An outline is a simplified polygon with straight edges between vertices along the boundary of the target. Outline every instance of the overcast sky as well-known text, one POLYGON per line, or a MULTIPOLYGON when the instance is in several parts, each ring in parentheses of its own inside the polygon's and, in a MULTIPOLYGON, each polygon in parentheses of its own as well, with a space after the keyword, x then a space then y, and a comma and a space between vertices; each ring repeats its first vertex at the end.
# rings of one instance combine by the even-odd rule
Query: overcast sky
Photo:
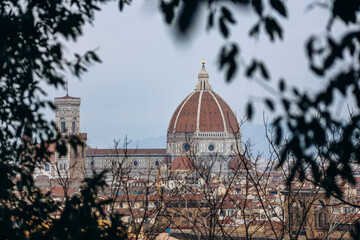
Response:
MULTIPOLYGON (((185 43, 179 43, 170 27, 165 24, 157 8, 156 1, 142 1, 138 0, 120 14, 116 2, 106 5, 97 15, 93 26, 87 25, 83 36, 75 43, 68 44, 67 53, 77 52, 82 53, 90 49, 96 49, 103 63, 92 66, 89 72, 83 75, 80 81, 73 77, 69 77, 69 95, 81 98, 81 131, 88 133, 88 144, 93 147, 104 148, 111 146, 114 138, 123 139, 125 135, 134 140, 165 135, 171 117, 177 106, 194 88, 197 82, 197 75, 200 70, 202 58, 206 60, 206 66, 213 88, 232 108, 239 118, 244 117, 245 105, 249 100, 259 102, 267 93, 257 84, 244 78, 241 71, 230 85, 225 82, 223 73, 219 72, 216 64, 219 49, 225 41, 220 37, 217 28, 211 32, 205 31, 205 21, 197 27, 195 35, 185 43)), ((272 44, 264 33, 258 40, 248 38, 248 31, 257 19, 249 13, 241 13, 242 17, 237 16, 237 26, 232 29, 230 41, 239 41, 241 48, 241 56, 248 63, 253 56, 264 60, 271 72, 272 81, 275 86, 279 77, 284 77, 291 84, 310 90, 318 88, 322 85, 322 81, 316 78, 309 72, 304 50, 304 42, 312 34, 325 33, 326 20, 328 20, 328 11, 317 9, 308 12, 304 9, 309 1, 287 1, 290 19, 280 21, 284 29, 284 40, 272 44)), ((48 89, 49 97, 53 98, 65 95, 67 91, 48 89)), ((254 124, 262 124, 262 106, 258 105, 254 124)), ((54 118, 54 113, 47 112, 49 119, 54 118)), ((342 26, 335 26, 335 29, 342 29, 342 26)), ((199 18, 205 19, 206 15, 199 18)))

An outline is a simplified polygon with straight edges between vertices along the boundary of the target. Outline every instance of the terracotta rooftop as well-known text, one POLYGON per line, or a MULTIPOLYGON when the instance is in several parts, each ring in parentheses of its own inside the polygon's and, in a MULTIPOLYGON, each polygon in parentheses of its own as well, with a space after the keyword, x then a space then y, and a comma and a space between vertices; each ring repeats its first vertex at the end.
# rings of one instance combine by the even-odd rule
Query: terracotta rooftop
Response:
POLYGON ((186 156, 180 156, 176 158, 175 158, 173 162, 170 165, 170 170, 190 170, 194 168, 193 164, 192 160, 191 160, 186 156))
POLYGON ((236 117, 229 106, 219 95, 212 91, 202 91, 204 92, 195 91, 187 96, 183 102, 177 107, 170 121, 168 132, 172 132, 176 133, 181 132, 195 132, 197 129, 201 132, 224 132, 225 130, 228 132, 237 132, 239 129, 236 117))

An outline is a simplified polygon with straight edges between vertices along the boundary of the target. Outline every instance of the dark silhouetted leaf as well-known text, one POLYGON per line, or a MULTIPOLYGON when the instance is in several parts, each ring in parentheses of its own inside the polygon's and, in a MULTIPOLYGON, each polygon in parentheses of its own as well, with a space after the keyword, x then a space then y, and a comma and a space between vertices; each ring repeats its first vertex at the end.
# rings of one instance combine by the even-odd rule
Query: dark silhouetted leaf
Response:
POLYGON ((313 36, 311 36, 307 42, 306 45, 306 52, 309 60, 312 61, 313 56, 314 52, 313 45, 316 38, 313 36))
POLYGON ((282 38, 282 28, 281 30, 280 26, 274 18, 270 17, 266 17, 264 23, 265 21, 265 27, 266 31, 268 34, 272 42, 273 41, 275 40, 276 34, 281 40, 282 38))
POLYGON ((213 27, 214 23, 214 12, 211 11, 208 16, 207 29, 211 29, 213 27))
POLYGON ((287 12, 284 5, 281 0, 270 0, 270 3, 273 8, 279 12, 282 16, 287 17, 287 12))
POLYGON ((311 65, 310 68, 313 72, 320 76, 323 76, 324 74, 324 70, 320 69, 321 68, 316 67, 313 65, 311 65))
POLYGON ((165 21, 166 23, 171 24, 175 16, 175 10, 179 5, 179 0, 174 0, 169 2, 167 1, 162 0, 160 3, 160 8, 165 17, 165 21))
POLYGON ((272 100, 269 99, 265 99, 265 103, 270 110, 273 111, 275 110, 274 104, 273 104, 272 100))
POLYGON ((300 94, 297 88, 293 88, 292 90, 295 95, 295 96, 299 97, 300 95, 300 94))
POLYGON ((279 89, 282 93, 283 92, 286 90, 286 84, 284 79, 280 79, 279 84, 279 89))
POLYGON ((251 78, 253 75, 257 66, 257 63, 254 59, 250 65, 249 67, 248 65, 246 72, 246 76, 251 78))
POLYGON ((260 23, 258 23, 254 25, 249 32, 250 37, 251 36, 255 36, 259 34, 260 23))
POLYGON ((238 48, 236 44, 233 43, 229 45, 231 46, 225 47, 227 46, 222 47, 219 58, 219 67, 220 69, 227 68, 226 71, 226 79, 228 82, 231 81, 237 69, 236 57, 237 57, 238 52, 238 48))
POLYGON ((286 111, 289 111, 290 105, 290 103, 287 99, 283 98, 282 101, 283 106, 286 111))
POLYGON ((223 36, 226 38, 229 36, 229 32, 227 27, 226 25, 223 17, 221 17, 220 19, 219 17, 219 22, 220 30, 223 36))
POLYGON ((127 5, 131 5, 130 4, 132 0, 119 0, 118 7, 119 5, 119 10, 122 11, 123 11, 125 4, 127 5))
POLYGON ((260 68, 261 74, 265 80, 269 80, 270 77, 269 76, 268 70, 266 68, 264 64, 265 63, 259 62, 258 61, 258 65, 260 68))
POLYGON ((252 119, 253 115, 253 107, 251 103, 248 103, 247 105, 246 112, 247 116, 249 119, 250 121, 252 119))
POLYGON ((275 128, 276 132, 275 139, 275 143, 276 145, 280 145, 282 138, 282 130, 280 126, 276 126, 275 128))
POLYGON ((351 23, 355 23, 356 21, 356 13, 359 12, 360 5, 360 1, 358 0, 335 0, 333 4, 332 10, 333 16, 334 18, 338 17, 346 23, 346 24, 351 23))
POLYGON ((252 6, 258 14, 260 16, 262 16, 263 8, 262 0, 252 0, 251 5, 252 3, 252 6))
MULTIPOLYGON (((195 17, 198 9, 198 1, 184 1, 180 10, 178 25, 178 27, 180 31, 180 33, 185 34, 186 34, 188 29, 194 24, 194 15, 195 17)), ((176 4, 173 5, 176 6, 176 4)))
POLYGON ((236 22, 231 13, 226 7, 222 7, 221 10, 223 15, 226 20, 233 24, 236 22))

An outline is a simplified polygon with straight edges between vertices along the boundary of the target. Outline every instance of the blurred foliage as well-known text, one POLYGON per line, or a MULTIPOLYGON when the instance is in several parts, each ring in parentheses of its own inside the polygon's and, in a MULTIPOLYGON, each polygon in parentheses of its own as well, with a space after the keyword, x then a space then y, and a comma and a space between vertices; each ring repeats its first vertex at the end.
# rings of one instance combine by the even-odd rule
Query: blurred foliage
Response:
MULTIPOLYGON (((66 74, 70 73, 78 77, 94 62, 100 62, 99 58, 93 50, 81 55, 76 53, 73 59, 68 59, 63 55, 64 41, 75 41, 83 32, 84 23, 93 23, 95 11, 100 10, 100 5, 110 0, 33 0, 29 1, 11 0, 0 1, 0 175, 0 239, 73 239, 124 238, 118 216, 112 216, 113 225, 107 229, 100 228, 96 220, 103 216, 101 205, 107 204, 96 198, 97 189, 104 185, 101 175, 85 182, 80 194, 66 200, 60 219, 53 220, 50 215, 60 210, 60 204, 54 202, 48 194, 41 193, 34 185, 32 175, 37 165, 44 161, 49 161, 45 142, 57 142, 59 151, 63 154, 66 150, 59 136, 55 135, 55 125, 46 121, 41 113, 41 109, 48 107, 54 108, 53 103, 42 99, 46 94, 40 87, 41 81, 53 87, 64 87, 66 74)), ((323 187, 330 194, 342 197, 340 179, 355 184, 353 165, 360 165, 359 131, 360 119, 359 111, 360 105, 359 73, 360 67, 360 33, 358 28, 360 0, 310 1, 309 8, 319 7, 327 9, 330 14, 325 34, 309 36, 306 48, 310 71, 321 78, 326 80, 323 88, 315 93, 304 92, 295 87, 287 86, 286 79, 279 80, 276 99, 263 99, 266 105, 272 112, 282 108, 284 112, 273 121, 276 131, 276 143, 280 146, 284 145, 279 165, 283 165, 286 159, 293 158, 290 181, 298 177, 302 180, 309 177, 310 172, 315 184, 323 187), (346 119, 339 117, 334 106, 338 97, 355 100, 355 108, 346 119), (332 28, 335 21, 345 23, 348 27, 346 34, 340 38, 333 37, 332 28)), ((159 11, 163 14, 165 22, 174 26, 180 34, 187 35, 197 19, 195 16, 201 11, 205 11, 207 18, 207 29, 218 29, 221 36, 226 40, 231 36, 231 27, 238 23, 236 17, 239 8, 251 11, 257 16, 257 20, 249 31, 249 36, 255 38, 263 32, 272 42, 284 39, 284 31, 278 19, 289 17, 285 0, 159 0, 159 11)), ((227 43, 220 50, 218 62, 220 69, 224 70, 227 81, 233 81, 236 72, 243 68, 246 76, 250 78, 259 78, 267 81, 271 80, 271 75, 264 62, 259 59, 254 59, 247 65, 240 61, 240 45, 236 42, 227 43)), ((118 0, 120 11, 124 11, 132 0, 118 0)), ((249 119, 253 116, 254 108, 250 102, 247 107, 249 119)))
POLYGON ((104 186, 103 174, 87 180, 78 196, 68 197, 63 205, 53 200, 49 193, 44 193, 34 186, 33 174, 36 167, 49 160, 50 154, 47 149, 50 143, 56 142, 58 151, 62 154, 66 153, 65 143, 56 134, 55 124, 46 120, 40 111, 46 107, 55 108, 51 101, 44 100, 46 95, 40 84, 44 83, 52 87, 64 87, 66 74, 72 74, 78 78, 94 62, 100 62, 99 58, 94 51, 87 52, 82 55, 76 53, 72 59, 65 58, 63 44, 67 41, 75 41, 83 32, 84 23, 92 23, 96 11, 100 10, 100 4, 107 2, 106 0, 92 0, 78 1, 56 0, 52 1, 36 0, 27 1, 5 0, 0 2, 0 159, 0 239, 124 239, 124 231, 117 215, 112 217, 113 226, 106 228, 100 227, 97 221, 104 215, 101 210, 105 203, 99 200, 96 195, 98 188, 104 186), (53 218, 61 212, 60 219, 53 218))
MULTIPOLYGON (((279 79, 278 89, 271 89, 277 97, 264 99, 264 103, 268 109, 278 115, 272 123, 275 128, 276 134, 275 140, 278 146, 284 146, 279 159, 279 166, 283 166, 287 159, 291 159, 291 175, 288 184, 295 179, 303 180, 307 178, 326 190, 327 194, 342 198, 341 186, 346 182, 355 185, 354 172, 354 167, 359 167, 360 161, 360 146, 359 142, 360 130, 360 117, 359 113, 360 99, 359 73, 360 69, 360 33, 358 29, 360 0, 331 0, 327 1, 309 1, 307 9, 320 8, 326 9, 330 13, 325 32, 317 35, 309 36, 305 48, 310 70, 315 76, 325 80, 322 89, 312 92, 303 91, 296 87, 288 87, 285 79, 279 79), (353 100, 355 104, 346 117, 341 116, 336 106, 339 101, 353 100), (347 28, 344 35, 339 38, 332 31, 332 27, 336 21, 345 24, 347 28)), ((265 63, 259 59, 253 59, 246 64, 240 55, 240 46, 238 42, 227 43, 226 39, 231 35, 231 26, 237 24, 236 16, 241 13, 240 9, 251 12, 258 18, 249 30, 249 36, 254 39, 262 33, 268 36, 271 42, 282 40, 285 32, 279 22, 279 18, 288 18, 287 1, 281 0, 233 0, 229 1, 211 0, 160 0, 160 8, 166 23, 174 26, 180 34, 185 36, 189 34, 189 29, 199 21, 195 17, 200 11, 205 12, 207 19, 207 29, 217 29, 226 42, 224 46, 220 48, 218 63, 220 69, 225 71, 226 81, 234 81, 236 72, 240 69, 244 69, 245 76, 250 79, 255 78, 259 81, 271 81, 271 74, 265 63)), ((247 106, 247 115, 251 120, 255 111, 251 101, 247 106)))

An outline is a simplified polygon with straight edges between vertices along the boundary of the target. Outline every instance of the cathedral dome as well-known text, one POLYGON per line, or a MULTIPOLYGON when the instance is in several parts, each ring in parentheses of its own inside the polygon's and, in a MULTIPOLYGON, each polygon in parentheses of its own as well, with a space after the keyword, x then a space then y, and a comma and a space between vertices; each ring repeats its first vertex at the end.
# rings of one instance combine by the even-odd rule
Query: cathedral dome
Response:
POLYGON ((206 70, 203 62, 202 68, 198 76, 198 84, 193 92, 186 97, 176 109, 170 121, 168 129, 168 133, 184 133, 207 132, 237 132, 239 131, 237 119, 235 115, 227 103, 217 94, 213 91, 209 82, 209 76, 206 70))

